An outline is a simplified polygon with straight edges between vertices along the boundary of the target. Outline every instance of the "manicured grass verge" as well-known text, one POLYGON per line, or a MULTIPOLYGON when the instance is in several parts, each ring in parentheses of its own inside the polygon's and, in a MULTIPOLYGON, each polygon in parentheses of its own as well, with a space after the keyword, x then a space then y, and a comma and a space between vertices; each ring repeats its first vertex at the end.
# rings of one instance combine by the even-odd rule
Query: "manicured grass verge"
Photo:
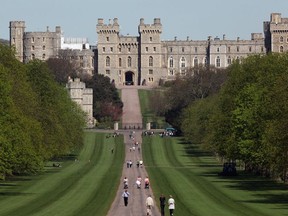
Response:
MULTIPOLYGON (((256 216, 287 215, 288 194, 286 185, 273 182, 263 178, 249 175, 241 174, 235 177, 222 177, 217 174, 222 170, 222 166, 218 163, 211 154, 201 151, 197 147, 182 141, 181 138, 160 138, 159 136, 147 137, 143 138, 143 157, 146 168, 149 174, 152 188, 157 201, 161 193, 165 194, 167 199, 170 193, 174 196, 176 203, 175 215, 204 216, 256 216)), ((168 213, 168 206, 166 210, 168 213)))
MULTIPOLYGON (((165 121, 164 117, 160 117, 155 115, 155 113, 151 110, 149 102, 150 100, 150 96, 155 90, 152 91, 152 90, 139 89, 138 92, 140 103, 141 111, 143 119, 143 124, 145 125, 149 122, 155 124, 156 127, 159 128, 163 128, 167 126, 168 125, 165 121)), ((152 126, 154 126, 153 124, 152 126)))
POLYGON ((47 172, 40 176, 17 178, 12 181, 2 182, 0 186, 0 215, 11 216, 15 216, 19 215, 23 216, 30 215, 44 216, 59 215, 64 216, 81 215, 85 216, 94 215, 106 215, 115 196, 119 183, 118 179, 120 178, 124 159, 124 153, 123 137, 105 139, 105 134, 101 134, 86 132, 85 144, 83 149, 77 158, 77 161, 73 160, 63 161, 61 168, 53 167, 47 167, 47 172), (114 154, 110 153, 112 148, 114 148, 114 154))

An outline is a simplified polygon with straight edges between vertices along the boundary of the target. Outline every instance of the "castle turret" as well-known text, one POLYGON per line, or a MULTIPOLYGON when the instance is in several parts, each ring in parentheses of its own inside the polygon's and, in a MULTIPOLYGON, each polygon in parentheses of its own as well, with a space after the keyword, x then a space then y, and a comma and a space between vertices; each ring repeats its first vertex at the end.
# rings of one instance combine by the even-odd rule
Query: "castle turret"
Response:
POLYGON ((141 83, 151 82, 152 85, 160 78, 162 70, 161 45, 161 40, 162 26, 160 18, 155 18, 153 24, 145 24, 143 18, 141 18, 140 23, 138 27, 140 38, 139 43, 140 41, 140 56, 141 78, 141 83))
POLYGON ((20 60, 19 61, 23 62, 24 56, 24 50, 23 39, 25 31, 25 22, 23 21, 11 21, 9 26, 10 30, 10 46, 16 47, 15 48, 16 54, 16 58, 20 60))

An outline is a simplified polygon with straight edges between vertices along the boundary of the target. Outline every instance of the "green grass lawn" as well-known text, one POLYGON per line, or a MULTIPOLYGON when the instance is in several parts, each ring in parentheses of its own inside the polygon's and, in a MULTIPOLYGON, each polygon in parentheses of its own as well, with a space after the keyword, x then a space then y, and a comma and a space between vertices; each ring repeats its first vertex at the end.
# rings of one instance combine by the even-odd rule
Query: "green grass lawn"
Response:
POLYGON ((155 125, 156 128, 163 128, 168 127, 168 125, 165 121, 165 119, 164 117, 160 117, 156 115, 150 107, 149 100, 150 95, 154 93, 153 92, 152 90, 139 89, 138 92, 140 103, 141 111, 144 125, 149 122, 152 123, 152 127, 155 125))
MULTIPOLYGON (((180 138, 161 138, 157 136, 152 137, 144 137, 143 144, 143 156, 146 168, 149 174, 152 188, 157 201, 161 193, 165 194, 167 200, 170 193, 174 196, 176 204, 175 215, 192 216, 255 216, 288 215, 288 189, 287 185, 273 182, 264 178, 248 175, 242 173, 235 177, 222 177, 217 174, 222 171, 222 167, 210 153, 199 150, 197 147, 186 143, 180 138)), ((166 210, 168 214, 168 208, 166 210)))
POLYGON ((0 187, 0 215, 11 216, 32 216, 30 215, 44 216, 59 215, 64 216, 81 215, 85 216, 94 215, 106 215, 115 196, 119 183, 118 179, 120 178, 124 159, 124 150, 123 137, 105 139, 105 134, 100 134, 87 132, 85 138, 85 144, 83 149, 75 162, 75 158, 61 161, 62 168, 53 167, 51 161, 46 168, 46 172, 39 176, 17 177, 8 181, 1 182, 0 187), (110 153, 112 148, 114 148, 114 154, 110 153))

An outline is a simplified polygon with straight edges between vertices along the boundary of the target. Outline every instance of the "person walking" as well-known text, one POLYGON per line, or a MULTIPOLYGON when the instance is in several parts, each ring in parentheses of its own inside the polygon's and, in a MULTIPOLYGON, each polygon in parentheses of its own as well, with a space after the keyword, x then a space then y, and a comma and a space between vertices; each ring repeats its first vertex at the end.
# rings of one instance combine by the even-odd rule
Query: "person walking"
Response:
POLYGON ((171 194, 170 197, 168 201, 168 206, 170 214, 170 216, 173 216, 174 211, 175 207, 175 201, 172 196, 171 194))
POLYGON ((128 198, 130 195, 130 194, 127 189, 123 192, 122 196, 124 199, 124 205, 127 206, 128 204, 128 198))
POLYGON ((159 199, 160 201, 161 216, 165 216, 165 209, 166 199, 164 195, 162 193, 159 199))
POLYGON ((148 215, 152 215, 152 207, 154 206, 154 202, 151 196, 152 195, 149 195, 146 200, 147 214, 148 215))

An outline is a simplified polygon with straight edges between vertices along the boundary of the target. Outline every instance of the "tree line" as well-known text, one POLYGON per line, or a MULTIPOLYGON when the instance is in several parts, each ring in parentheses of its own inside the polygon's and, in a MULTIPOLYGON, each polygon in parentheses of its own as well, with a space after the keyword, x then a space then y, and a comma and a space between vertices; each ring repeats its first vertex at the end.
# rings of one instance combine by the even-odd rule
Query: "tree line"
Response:
POLYGON ((46 161, 52 158, 58 157, 65 154, 69 154, 74 152, 81 148, 83 144, 83 129, 85 125, 85 115, 81 110, 70 98, 66 90, 55 81, 51 71, 48 67, 46 62, 34 60, 27 64, 23 64, 15 58, 15 52, 7 46, 0 44, 0 129, 0 178, 3 179, 9 175, 30 174, 36 173, 42 170, 46 161))
POLYGON ((183 134, 185 138, 193 144, 199 144, 204 148, 211 150, 224 161, 235 162, 242 165, 245 170, 274 178, 280 178, 285 181, 288 173, 288 135, 287 131, 288 125, 288 53, 282 54, 255 55, 235 62, 225 70, 219 71, 214 69, 202 67, 203 71, 195 68, 191 70, 193 75, 183 79, 179 78, 166 90, 162 99, 166 102, 165 110, 162 109, 162 114, 166 116, 167 120, 178 128, 183 134))

